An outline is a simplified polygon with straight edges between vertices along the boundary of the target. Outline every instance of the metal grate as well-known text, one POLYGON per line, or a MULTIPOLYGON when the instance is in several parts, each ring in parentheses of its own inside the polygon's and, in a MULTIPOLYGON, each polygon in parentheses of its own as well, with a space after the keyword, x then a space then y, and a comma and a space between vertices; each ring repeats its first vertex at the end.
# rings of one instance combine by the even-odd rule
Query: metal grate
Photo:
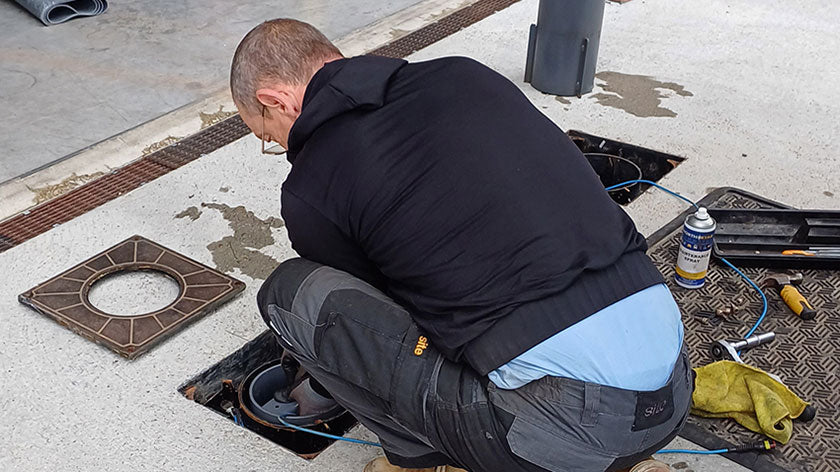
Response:
POLYGON ((216 306, 229 300, 245 288, 244 283, 140 236, 133 236, 44 282, 19 296, 20 301, 87 339, 107 346, 129 360, 136 357, 167 337, 182 329, 189 323, 196 320, 216 306), (179 295, 172 303, 154 312, 131 316, 109 314, 95 307, 88 299, 90 288, 100 279, 117 271, 148 270, 162 272, 173 278, 180 287, 179 295))
MULTIPOLYGON (((90 182, 72 191, 0 223, 0 253, 5 251, 120 196, 185 164, 241 138, 250 132, 237 114, 174 144, 153 153, 112 173, 90 182)), ((481 0, 370 52, 369 54, 393 57, 403 57, 438 41, 515 3, 520 0, 481 0)))
MULTIPOLYGON (((814 320, 804 321, 792 314, 777 294, 771 291, 766 292, 769 302, 768 315, 757 332, 774 331, 778 336, 774 342, 749 350, 744 356, 745 361, 768 372, 778 374, 792 390, 817 408, 817 417, 809 423, 795 422, 792 441, 770 455, 762 456, 738 454, 729 457, 757 471, 832 472, 840 470, 840 391, 836 388, 840 381, 840 273, 828 270, 801 270, 806 278, 801 288, 819 312, 814 320)), ((761 311, 761 301, 749 286, 732 271, 721 264, 713 264, 706 287, 696 290, 687 290, 677 287, 673 279, 683 215, 649 238, 650 256, 666 278, 682 311, 686 330, 685 338, 693 365, 703 365, 712 361, 709 351, 712 342, 719 339, 738 340, 748 331, 761 311), (749 302, 737 316, 721 321, 701 315, 729 305, 740 298, 749 302)), ((730 444, 759 442, 765 438, 747 430, 733 421, 692 417, 681 435, 712 450, 730 444)), ((704 206, 723 208, 779 208, 777 203, 734 189, 723 189, 708 196, 700 203, 704 206)), ((772 271, 765 268, 747 268, 743 271, 758 284, 772 271)))
POLYGON ((0 223, 0 253, 89 211, 206 154, 246 135, 249 131, 238 115, 182 140, 115 171, 23 213, 0 223))
POLYGON ((368 54, 397 58, 403 58, 428 46, 520 1, 521 0, 482 0, 455 12, 435 22, 372 51, 368 54))

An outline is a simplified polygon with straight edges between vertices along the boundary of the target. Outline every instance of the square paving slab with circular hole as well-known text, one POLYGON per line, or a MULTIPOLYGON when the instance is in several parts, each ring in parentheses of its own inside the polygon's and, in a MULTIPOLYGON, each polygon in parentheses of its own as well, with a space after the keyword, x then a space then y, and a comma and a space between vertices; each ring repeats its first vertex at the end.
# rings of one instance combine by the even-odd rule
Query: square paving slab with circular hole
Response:
POLYGON ((206 314, 212 309, 231 299, 245 288, 244 283, 140 236, 134 236, 19 295, 20 302, 55 320, 62 325, 90 340, 105 345, 125 357, 133 359, 164 339, 206 314), (127 316, 107 313, 99 309, 90 302, 89 295, 91 287, 102 278, 118 272, 138 270, 155 271, 163 273, 175 280, 181 290, 175 300, 161 309, 147 313, 127 316))

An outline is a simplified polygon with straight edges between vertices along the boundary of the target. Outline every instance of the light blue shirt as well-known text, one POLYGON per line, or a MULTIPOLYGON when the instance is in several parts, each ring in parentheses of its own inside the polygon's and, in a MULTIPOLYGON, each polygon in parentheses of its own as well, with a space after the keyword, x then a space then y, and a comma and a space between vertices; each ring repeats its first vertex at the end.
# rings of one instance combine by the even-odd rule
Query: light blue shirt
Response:
POLYGON ((547 339, 506 364, 489 373, 490 380, 501 389, 515 389, 545 376, 565 377, 634 391, 655 391, 667 383, 681 349, 684 334, 680 311, 667 286, 660 284, 638 292, 607 307, 547 339))

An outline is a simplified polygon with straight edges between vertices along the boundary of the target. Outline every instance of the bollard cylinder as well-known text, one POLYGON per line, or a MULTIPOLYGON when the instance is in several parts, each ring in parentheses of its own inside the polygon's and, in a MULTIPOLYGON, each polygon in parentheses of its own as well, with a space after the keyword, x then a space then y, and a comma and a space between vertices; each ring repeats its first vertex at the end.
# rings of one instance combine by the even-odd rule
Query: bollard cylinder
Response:
POLYGON ((594 86, 594 78, 605 5, 605 0, 540 0, 537 24, 531 24, 525 74, 525 81, 541 92, 564 96, 580 96, 591 91, 594 86))

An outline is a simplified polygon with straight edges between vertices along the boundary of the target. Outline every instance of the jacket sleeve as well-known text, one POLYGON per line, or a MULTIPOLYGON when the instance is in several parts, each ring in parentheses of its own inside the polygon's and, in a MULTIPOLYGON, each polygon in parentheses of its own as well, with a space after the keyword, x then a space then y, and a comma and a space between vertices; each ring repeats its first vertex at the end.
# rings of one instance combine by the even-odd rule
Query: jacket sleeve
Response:
POLYGON ((385 278, 379 270, 366 256, 359 246, 340 230, 341 229, 314 207, 284 188, 281 199, 281 211, 293 249, 302 257, 349 273, 363 280, 381 290, 386 291, 385 278))

